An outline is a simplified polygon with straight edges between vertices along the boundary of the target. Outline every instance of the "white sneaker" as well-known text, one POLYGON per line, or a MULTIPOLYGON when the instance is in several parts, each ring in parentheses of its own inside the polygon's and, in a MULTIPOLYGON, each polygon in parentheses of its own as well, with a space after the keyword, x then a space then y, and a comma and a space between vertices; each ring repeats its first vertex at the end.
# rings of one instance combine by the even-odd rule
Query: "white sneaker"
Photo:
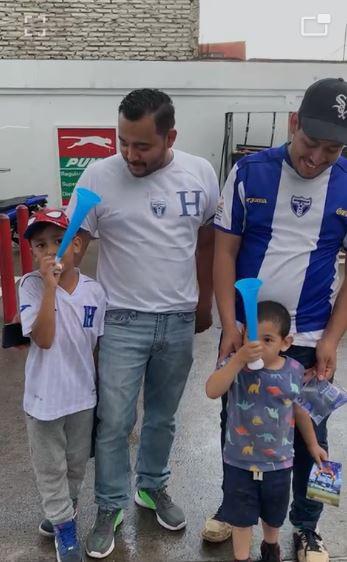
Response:
POLYGON ((295 528, 293 532, 294 546, 298 562, 329 562, 329 555, 317 527, 316 530, 295 528))
POLYGON ((201 534, 203 539, 209 542, 218 543, 223 542, 227 540, 231 537, 232 533, 232 526, 228 523, 218 520, 213 517, 211 517, 206 520, 205 525, 203 529, 201 534))

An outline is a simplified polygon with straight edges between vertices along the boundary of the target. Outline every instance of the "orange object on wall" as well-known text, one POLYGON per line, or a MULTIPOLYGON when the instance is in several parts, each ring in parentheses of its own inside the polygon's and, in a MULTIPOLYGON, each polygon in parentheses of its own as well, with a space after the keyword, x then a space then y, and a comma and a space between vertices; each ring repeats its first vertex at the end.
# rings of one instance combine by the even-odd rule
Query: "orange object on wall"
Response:
POLYGON ((246 41, 239 41, 237 42, 211 43, 205 43, 199 45, 199 57, 205 59, 222 59, 237 60, 242 61, 246 60, 246 41))

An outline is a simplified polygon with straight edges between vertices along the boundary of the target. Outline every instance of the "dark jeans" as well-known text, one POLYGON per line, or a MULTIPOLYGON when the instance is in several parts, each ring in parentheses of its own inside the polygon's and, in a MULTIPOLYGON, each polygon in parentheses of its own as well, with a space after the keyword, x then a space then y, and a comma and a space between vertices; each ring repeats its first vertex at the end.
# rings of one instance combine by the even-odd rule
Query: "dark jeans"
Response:
MULTIPOLYGON (((305 498, 306 494, 308 478, 314 461, 308 451, 299 431, 295 429, 294 444, 294 448, 295 454, 293 468, 293 499, 289 514, 289 518, 292 524, 297 527, 315 529, 317 523, 323 509, 323 503, 305 498)), ((298 346, 292 345, 286 353, 286 354, 301 363, 306 369, 312 367, 315 363, 315 349, 310 347, 298 346)), ((313 423, 318 442, 326 450, 328 451, 327 436, 326 418, 318 426, 313 423)), ((227 393, 222 398, 221 425, 221 440, 222 452, 224 448, 227 416, 227 393)), ((225 470, 223 462, 223 475, 225 470)))

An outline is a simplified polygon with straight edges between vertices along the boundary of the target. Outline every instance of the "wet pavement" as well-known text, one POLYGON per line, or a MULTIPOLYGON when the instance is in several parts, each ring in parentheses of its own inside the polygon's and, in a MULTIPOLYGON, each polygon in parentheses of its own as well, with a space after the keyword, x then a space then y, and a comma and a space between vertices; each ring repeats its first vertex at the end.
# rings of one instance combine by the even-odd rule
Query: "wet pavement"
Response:
MULTIPOLYGON (((219 439, 219 400, 213 401, 205 397, 204 386, 207 376, 213 369, 220 330, 215 327, 195 338, 195 360, 177 418, 177 434, 171 457, 172 475, 168 492, 185 510, 188 524, 186 530, 175 533, 163 530, 157 523, 153 513, 138 507, 131 502, 124 521, 117 535, 115 551, 105 560, 113 562, 223 562, 232 560, 232 549, 230 541, 220 545, 210 545, 201 541, 200 534, 205 518, 216 510, 221 496, 221 461, 219 439)), ((0 445, 1 456, 0 473, 0 562, 53 562, 55 558, 53 542, 38 535, 37 529, 41 514, 40 504, 31 467, 23 414, 21 406, 24 375, 25 350, 10 349, 6 350, 0 349, 0 375, 1 383, 0 402, 1 422, 0 445)), ((321 520, 320 529, 333 559, 347 561, 347 484, 342 490, 341 504, 339 508, 327 507, 321 520)), ((332 415, 329 423, 330 433, 330 459, 343 462, 345 466, 344 475, 347 480, 347 450, 345 445, 347 432, 347 406, 332 415)), ((82 540, 93 521, 96 510, 93 501, 93 461, 90 460, 81 496, 78 520, 82 540)), ((336 379, 347 387, 346 371, 347 361, 347 339, 339 349, 339 365, 336 379)), ((286 521, 281 537, 284 560, 293 560, 290 525, 286 521)), ((139 437, 141 403, 139 409, 139 421, 130 439, 133 464, 139 437)), ((94 270, 95 252, 92 248, 82 269, 90 275, 94 270)), ((254 539, 253 556, 257 557, 260 541, 259 531, 257 528, 254 539)))

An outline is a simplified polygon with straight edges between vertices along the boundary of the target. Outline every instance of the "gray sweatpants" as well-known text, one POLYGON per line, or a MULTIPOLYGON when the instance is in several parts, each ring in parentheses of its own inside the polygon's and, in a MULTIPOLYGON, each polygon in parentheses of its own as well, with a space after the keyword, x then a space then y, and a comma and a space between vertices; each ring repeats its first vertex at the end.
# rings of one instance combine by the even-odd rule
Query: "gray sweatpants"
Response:
POLYGON ((94 409, 89 409, 49 421, 40 421, 26 414, 27 428, 33 466, 45 516, 54 524, 58 524, 73 519, 73 500, 77 499, 84 476, 87 462, 90 456, 94 409))

